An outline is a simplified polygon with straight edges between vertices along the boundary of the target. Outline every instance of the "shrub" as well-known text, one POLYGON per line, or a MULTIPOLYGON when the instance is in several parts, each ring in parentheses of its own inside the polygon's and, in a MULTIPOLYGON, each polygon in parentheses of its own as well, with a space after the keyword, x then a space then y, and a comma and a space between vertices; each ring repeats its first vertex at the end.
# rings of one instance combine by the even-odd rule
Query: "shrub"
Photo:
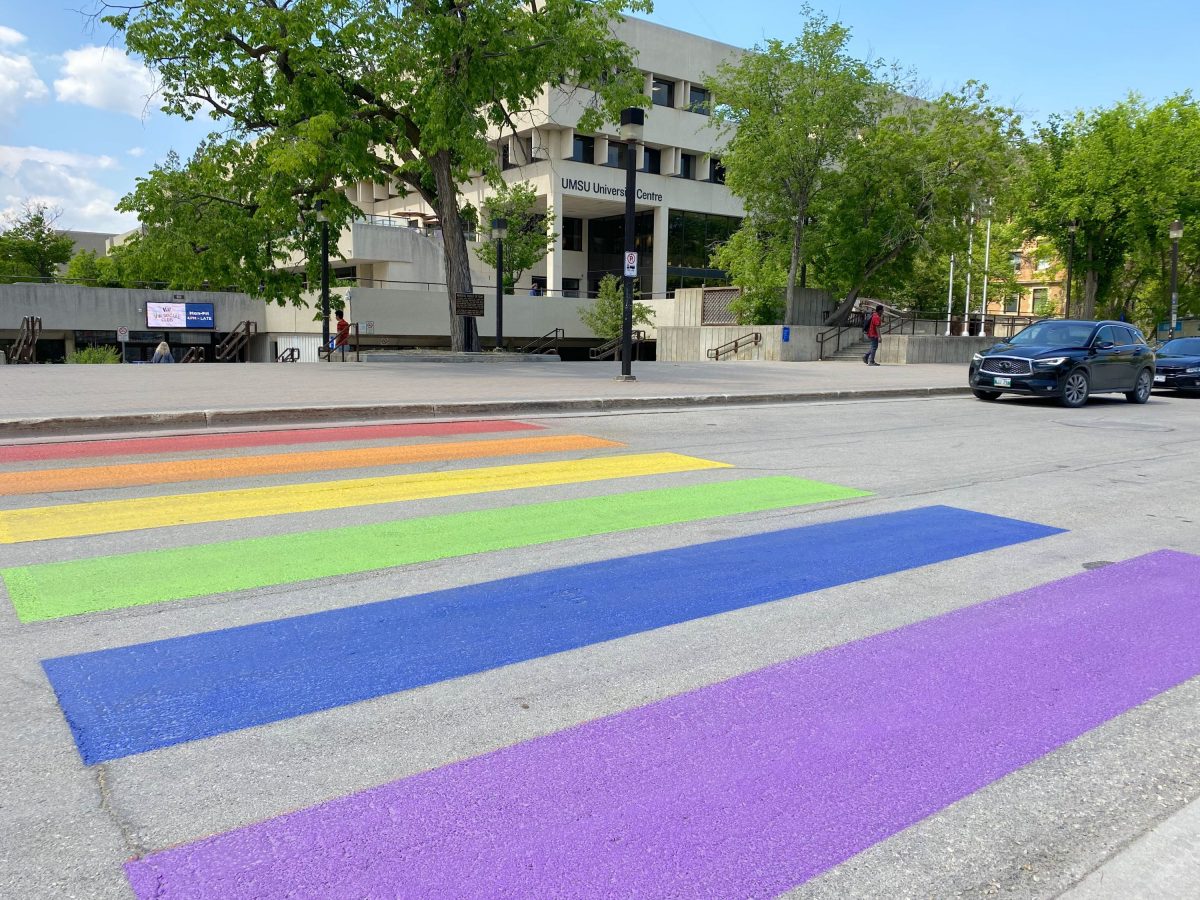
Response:
POLYGON ((121 353, 116 348, 109 346, 87 346, 76 350, 67 355, 66 360, 67 364, 116 364, 122 361, 121 353))

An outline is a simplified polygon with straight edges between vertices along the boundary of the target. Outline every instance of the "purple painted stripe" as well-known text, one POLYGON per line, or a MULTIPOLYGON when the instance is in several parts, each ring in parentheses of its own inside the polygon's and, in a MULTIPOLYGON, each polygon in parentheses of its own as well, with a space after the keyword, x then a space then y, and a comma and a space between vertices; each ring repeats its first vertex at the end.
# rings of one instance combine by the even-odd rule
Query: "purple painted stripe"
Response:
POLYGON ((771 896, 796 885, 1200 672, 1200 557, 1165 550, 792 661, 548 736, 127 863, 128 874, 138 898, 428 897, 771 896))

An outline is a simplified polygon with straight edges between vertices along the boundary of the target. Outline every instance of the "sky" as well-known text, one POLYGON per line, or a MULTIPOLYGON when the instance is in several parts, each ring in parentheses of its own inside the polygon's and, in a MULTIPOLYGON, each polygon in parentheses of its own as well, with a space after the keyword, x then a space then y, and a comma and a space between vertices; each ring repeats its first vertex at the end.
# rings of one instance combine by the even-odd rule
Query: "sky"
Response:
MULTIPOLYGON (((1011 0, 1007 3, 931 0, 913 4, 896 0, 813 1, 812 6, 853 29, 852 49, 857 55, 897 62, 916 72, 929 91, 940 92, 972 79, 988 84, 996 101, 1016 108, 1031 125, 1052 115, 1111 105, 1134 90, 1152 101, 1200 87, 1200 4, 1190 0, 1119 3, 1114 0, 1011 0)), ((120 197, 173 149, 186 156, 215 124, 209 121, 188 122, 162 114, 154 97, 155 80, 139 60, 128 58, 109 26, 89 21, 79 10, 88 10, 94 0, 0 0, 0 214, 9 214, 31 199, 62 209, 59 228, 116 232, 131 228, 135 219, 112 209, 120 197)), ((651 20, 745 48, 770 38, 793 39, 802 27, 798 4, 784 0, 657 0, 651 20)))

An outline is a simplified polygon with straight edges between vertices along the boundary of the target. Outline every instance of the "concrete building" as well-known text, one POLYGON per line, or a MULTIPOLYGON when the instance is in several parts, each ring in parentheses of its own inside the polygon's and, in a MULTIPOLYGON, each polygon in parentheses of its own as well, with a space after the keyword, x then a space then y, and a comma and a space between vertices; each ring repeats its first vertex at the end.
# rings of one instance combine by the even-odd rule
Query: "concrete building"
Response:
MULTIPOLYGON (((643 296, 663 297, 675 289, 725 283, 725 274, 709 266, 712 245, 725 240, 739 225, 744 207, 725 185, 719 154, 726 142, 706 115, 712 100, 705 83, 723 61, 735 60, 744 50, 630 17, 615 26, 615 33, 632 48, 653 105, 647 112, 643 143, 637 150, 636 240, 639 253, 639 289, 643 296)), ((593 95, 571 86, 550 86, 530 110, 515 119, 515 130, 493 131, 496 160, 507 183, 528 182, 537 192, 539 210, 553 209, 557 236, 545 260, 522 278, 517 291, 537 290, 544 295, 576 297, 595 291, 603 275, 622 272, 625 146, 611 122, 598 134, 585 134, 575 129, 593 95)), ((440 251, 425 259, 397 259, 389 256, 390 238, 368 239, 359 225, 342 268, 362 286, 409 288, 444 279, 440 251)), ((436 227, 436 213, 416 195, 403 196, 396 186, 362 182, 348 188, 348 196, 365 212, 364 227, 436 227)), ((464 201, 479 210, 492 190, 481 176, 463 185, 464 201)), ((494 274, 477 265, 477 283, 494 285, 494 274)))

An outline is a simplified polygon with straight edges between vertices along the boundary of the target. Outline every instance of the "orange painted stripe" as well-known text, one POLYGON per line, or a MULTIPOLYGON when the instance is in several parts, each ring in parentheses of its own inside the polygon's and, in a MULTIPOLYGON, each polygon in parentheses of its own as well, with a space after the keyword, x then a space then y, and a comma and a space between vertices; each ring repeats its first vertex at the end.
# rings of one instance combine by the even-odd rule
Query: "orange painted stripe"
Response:
POLYGON ((621 443, 583 435, 552 435, 533 437, 347 449, 219 458, 196 459, 0 473, 0 495, 8 495, 120 487, 319 471, 325 471, 542 453, 568 452, 620 447, 621 443))

